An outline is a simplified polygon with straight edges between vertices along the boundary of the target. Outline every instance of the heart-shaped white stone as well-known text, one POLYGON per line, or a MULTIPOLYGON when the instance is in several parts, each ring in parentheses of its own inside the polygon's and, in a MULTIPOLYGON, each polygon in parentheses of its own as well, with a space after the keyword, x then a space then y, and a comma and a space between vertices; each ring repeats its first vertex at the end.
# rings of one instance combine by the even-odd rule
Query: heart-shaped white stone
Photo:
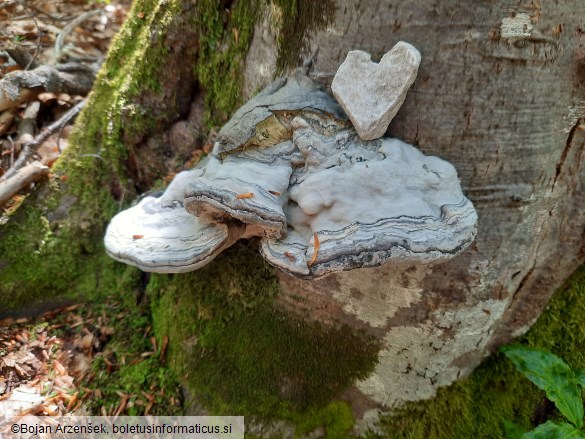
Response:
POLYGON ((413 46, 404 42, 398 42, 391 50, 384 55, 378 64, 371 61, 371 55, 363 51, 358 50, 349 52, 345 60, 338 70, 332 82, 332 92, 351 120, 359 136, 365 140, 373 140, 383 136, 389 125, 403 103, 408 90, 416 78, 421 59, 420 52, 413 46))

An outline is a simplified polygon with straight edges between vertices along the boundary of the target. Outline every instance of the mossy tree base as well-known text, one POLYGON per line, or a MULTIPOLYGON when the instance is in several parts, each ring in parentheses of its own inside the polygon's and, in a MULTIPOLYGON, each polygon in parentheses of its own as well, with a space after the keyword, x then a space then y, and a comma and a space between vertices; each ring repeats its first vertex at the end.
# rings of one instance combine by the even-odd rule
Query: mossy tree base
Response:
MULTIPOLYGON (((0 292, 2 311, 7 314, 33 309, 36 304, 57 299, 84 301, 97 300, 111 293, 133 295, 142 292, 144 277, 138 270, 112 261, 105 255, 102 239, 107 220, 138 194, 178 168, 191 154, 167 142, 174 123, 189 122, 203 132, 204 122, 208 127, 225 121, 239 101, 242 62, 261 8, 260 3, 234 2, 226 7, 216 1, 136 0, 101 72, 84 112, 80 116, 69 147, 53 170, 52 179, 27 199, 0 232, 0 292), (206 103, 203 116, 190 108, 193 100, 206 103)), ((157 335, 169 337, 169 365, 184 381, 196 399, 218 414, 230 412, 300 422, 303 432, 318 427, 323 418, 338 435, 345 434, 352 422, 348 405, 331 401, 356 379, 365 377, 374 367, 379 346, 371 337, 341 326, 306 325, 274 309, 273 300, 277 292, 277 279, 257 253, 240 244, 200 272, 178 276, 152 275, 147 288, 157 335)), ((141 368, 120 375, 119 379, 133 383, 149 373, 141 368)), ((299 14, 289 7, 286 12, 294 20, 299 14)))
POLYGON ((343 326, 333 327, 297 319, 274 308, 273 303, 277 288, 273 272, 259 256, 239 243, 208 266, 188 275, 157 275, 152 277, 148 289, 151 300, 156 331, 159 339, 168 334, 171 341, 170 357, 174 368, 186 380, 191 394, 195 395, 197 403, 212 409, 214 413, 236 413, 247 416, 269 418, 273 417, 290 418, 294 413, 320 409, 339 395, 357 379, 363 379, 372 371, 377 359, 379 343, 372 337, 343 326))

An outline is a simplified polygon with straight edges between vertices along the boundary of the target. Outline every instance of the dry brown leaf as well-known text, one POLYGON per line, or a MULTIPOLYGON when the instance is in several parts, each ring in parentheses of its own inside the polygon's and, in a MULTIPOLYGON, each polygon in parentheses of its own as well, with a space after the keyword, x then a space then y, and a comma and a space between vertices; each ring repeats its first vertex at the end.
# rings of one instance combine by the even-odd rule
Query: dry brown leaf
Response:
POLYGON ((46 103, 53 100, 56 100, 57 98, 56 94, 49 92, 43 92, 38 95, 37 99, 43 103, 46 103))

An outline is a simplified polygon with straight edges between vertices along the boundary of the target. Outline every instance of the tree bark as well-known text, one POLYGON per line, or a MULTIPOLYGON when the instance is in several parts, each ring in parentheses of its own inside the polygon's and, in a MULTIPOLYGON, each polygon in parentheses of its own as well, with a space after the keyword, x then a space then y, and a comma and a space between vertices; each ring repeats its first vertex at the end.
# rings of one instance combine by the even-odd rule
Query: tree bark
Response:
MULTIPOLYGON (((585 258, 585 27, 577 0, 563 4, 496 0, 467 6, 457 1, 414 0, 410 2, 361 0, 319 2, 322 8, 296 1, 297 11, 280 2, 253 5, 265 13, 247 16, 239 1, 212 6, 186 1, 138 0, 96 83, 94 93, 77 126, 78 131, 57 172, 69 177, 56 183, 61 189, 47 188, 25 206, 0 237, 0 274, 11 280, 0 287, 2 295, 52 288, 60 295, 67 285, 79 285, 94 273, 96 281, 87 288, 110 288, 125 269, 104 259, 101 241, 105 223, 121 204, 190 157, 191 149, 202 146, 205 127, 224 120, 235 104, 256 91, 281 69, 288 73, 304 60, 312 59, 311 77, 327 88, 348 50, 363 49, 378 59, 400 39, 416 46, 423 54, 418 76, 388 133, 455 164, 465 192, 479 213, 478 235, 473 246, 449 262, 430 267, 391 265, 331 275, 319 281, 302 281, 277 272, 278 292, 274 301, 262 304, 283 311, 293 322, 299 318, 331 328, 345 325, 376 340, 379 350, 376 366, 354 374, 354 386, 331 386, 333 396, 343 394, 359 415, 370 409, 431 397, 436 389, 470 373, 494 348, 525 332, 539 316, 553 292, 585 258), (23 248, 6 244, 22 231, 17 222, 26 217, 29 224, 44 217, 47 230, 31 237, 26 247, 38 252, 24 274, 14 253, 23 248), (47 275, 62 260, 73 266, 58 280, 47 275), (91 259, 92 265, 79 262, 77 255, 91 259)), ((204 307, 207 290, 194 300, 187 284, 210 276, 208 287, 230 298, 250 293, 238 284, 259 259, 248 255, 249 262, 234 264, 229 253, 213 270, 167 279, 156 275, 150 289, 158 332, 170 331, 171 354, 178 358, 195 347, 202 328, 188 332, 184 322, 162 313, 162 307, 182 306, 183 317, 204 323, 213 312, 204 307)), ((284 377, 275 394, 285 402, 300 397, 292 391, 305 374, 302 369, 297 375, 284 377)), ((249 281, 264 293, 266 272, 260 269, 263 282, 249 281)))
MULTIPOLYGON (((340 3, 325 29, 311 33, 304 56, 313 60, 312 77, 328 88, 336 70, 351 49, 366 50, 377 60, 400 39, 416 46, 423 55, 417 79, 388 131, 391 135, 417 145, 423 152, 446 159, 457 167, 464 191, 479 211, 478 237, 472 247, 450 262, 431 268, 390 266, 333 275, 322 281, 306 283, 280 275, 284 291, 318 305, 307 311, 317 319, 351 316, 384 334, 384 345, 375 374, 357 385, 367 396, 386 404, 432 396, 437 388, 467 374, 494 348, 525 332, 541 313, 555 289, 583 262, 585 219, 584 165, 585 127, 585 39, 583 18, 566 12, 578 9, 577 2, 563 5, 524 1, 514 5, 504 1, 465 5, 460 2, 392 2, 356 0, 340 3)), ((269 33, 265 24, 257 29, 247 63, 246 78, 259 86, 260 72, 275 70, 279 56, 258 57, 269 33)))

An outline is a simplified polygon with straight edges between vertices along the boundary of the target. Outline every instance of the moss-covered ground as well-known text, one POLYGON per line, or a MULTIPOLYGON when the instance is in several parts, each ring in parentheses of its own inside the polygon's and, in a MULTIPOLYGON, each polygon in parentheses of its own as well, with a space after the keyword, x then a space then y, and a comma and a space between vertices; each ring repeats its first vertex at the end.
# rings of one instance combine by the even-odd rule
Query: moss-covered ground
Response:
POLYGON ((156 339, 152 330, 152 321, 147 301, 139 300, 140 295, 133 291, 119 291, 98 301, 88 303, 84 308, 83 315, 97 317, 101 324, 106 326, 106 333, 111 332, 111 337, 92 363, 92 372, 86 375, 82 383, 82 388, 92 392, 87 396, 85 408, 92 414, 114 413, 119 406, 124 395, 128 395, 126 408, 122 413, 130 416, 147 414, 154 415, 182 415, 182 403, 178 379, 172 370, 166 366, 166 347, 163 339, 156 339))

